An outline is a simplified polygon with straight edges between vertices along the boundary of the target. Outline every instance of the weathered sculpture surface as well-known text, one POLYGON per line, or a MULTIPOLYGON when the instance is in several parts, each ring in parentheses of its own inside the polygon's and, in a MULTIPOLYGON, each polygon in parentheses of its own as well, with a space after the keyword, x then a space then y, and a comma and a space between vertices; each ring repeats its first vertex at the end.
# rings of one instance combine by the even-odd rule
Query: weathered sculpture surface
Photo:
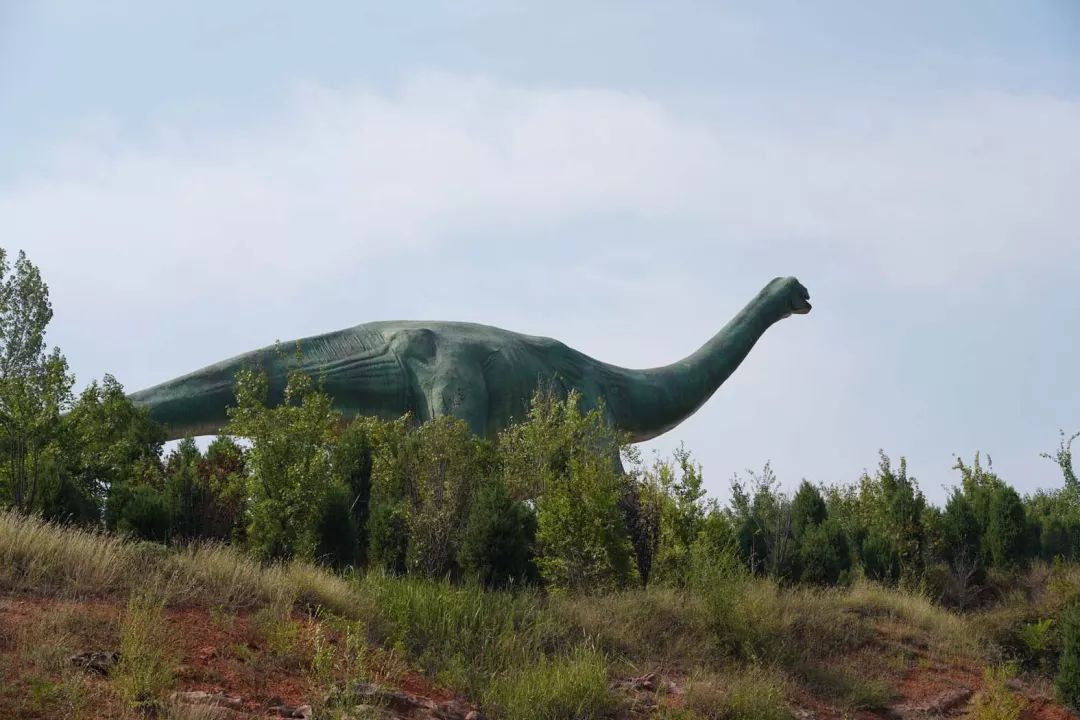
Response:
MULTIPOLYGON (((598 361, 555 340, 470 323, 405 321, 370 323, 297 341, 300 349, 300 367, 321 379, 336 408, 348 415, 369 415, 392 419, 410 411, 419 421, 447 413, 464 419, 477 435, 492 436, 526 413, 531 396, 541 382, 553 382, 564 390, 578 389, 587 409, 603 401, 610 422, 639 442, 666 433, 698 409, 735 370, 764 332, 774 323, 790 315, 810 312, 809 293, 794 277, 776 278, 697 352, 671 365, 650 369, 626 369, 598 361)), ((167 426, 170 438, 217 433, 226 423, 226 408, 233 403, 236 373, 247 367, 259 366, 269 374, 271 403, 281 398, 288 373, 297 363, 274 346, 241 355, 131 395, 134 402, 149 408, 152 416, 167 426)))

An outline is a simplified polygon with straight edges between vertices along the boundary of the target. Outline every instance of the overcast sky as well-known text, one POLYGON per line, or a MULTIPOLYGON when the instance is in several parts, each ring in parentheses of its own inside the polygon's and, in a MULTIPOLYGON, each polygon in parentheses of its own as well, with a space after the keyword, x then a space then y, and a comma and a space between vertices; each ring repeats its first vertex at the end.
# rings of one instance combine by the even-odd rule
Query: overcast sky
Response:
POLYGON ((709 492, 726 501, 731 475, 771 461, 781 481, 848 482, 876 463, 878 449, 904 456, 929 497, 939 503, 958 478, 952 456, 988 452, 1000 474, 1023 491, 1060 484, 1060 474, 1038 454, 1056 447, 1058 429, 1080 430, 1080 3, 1070 0, 835 2, 515 2, 511 0, 411 3, 0 1, 0 247, 26 250, 49 282, 56 314, 49 339, 62 347, 81 386, 110 371, 131 391, 271 342, 383 319, 469 320, 556 338, 607 362, 636 367, 669 363, 695 350, 775 275, 796 275, 811 291, 814 311, 774 325, 738 371, 695 416, 645 448, 666 452, 683 441, 703 464, 709 492))

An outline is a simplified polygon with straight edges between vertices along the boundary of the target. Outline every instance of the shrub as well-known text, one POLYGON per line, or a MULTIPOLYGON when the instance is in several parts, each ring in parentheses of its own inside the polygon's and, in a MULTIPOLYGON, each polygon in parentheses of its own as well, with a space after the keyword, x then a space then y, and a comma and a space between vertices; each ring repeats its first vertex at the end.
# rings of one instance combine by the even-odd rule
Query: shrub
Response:
POLYGON ((557 398, 550 390, 536 393, 526 422, 510 427, 498 438, 507 485, 516 497, 534 499, 537 515, 537 566, 546 584, 553 590, 588 589, 598 591, 625 587, 637 578, 634 552, 621 505, 627 480, 616 464, 626 440, 608 425, 601 408, 582 412, 578 393, 572 392, 564 399, 557 398))
POLYGON ((486 585, 498 587, 518 583, 534 581, 539 578, 531 555, 536 533, 536 516, 526 503, 511 498, 502 479, 495 477, 481 488, 471 507, 459 551, 459 562, 466 575, 474 577, 486 585))
POLYGON ((985 670, 985 680, 983 689, 975 699, 972 705, 971 717, 975 720, 1018 720, 1026 704, 1024 699, 1008 689, 1005 682, 1011 674, 1011 669, 1007 667, 998 667, 985 670))
POLYGON ((123 700, 133 708, 152 713, 161 707, 165 692, 172 686, 174 669, 172 660, 167 653, 169 645, 163 620, 163 601, 141 594, 134 594, 129 601, 120 626, 120 658, 113 672, 113 681, 123 700))
POLYGON ((1055 682, 1056 693, 1060 701, 1075 710, 1080 711, 1080 603, 1071 605, 1062 613, 1059 623, 1061 643, 1061 653, 1058 672, 1055 682))
POLYGON ((826 521, 818 525, 809 526, 805 531, 800 541, 799 554, 802 581, 816 584, 829 585, 837 584, 848 575, 851 565, 851 559, 848 541, 845 533, 838 523, 831 521, 826 521))
POLYGON ((324 496, 318 511, 315 530, 317 544, 315 554, 318 560, 338 569, 353 565, 357 562, 359 540, 355 517, 352 512, 351 505, 353 499, 348 489, 343 484, 335 484, 324 496))
POLYGON ((160 542, 167 542, 171 536, 172 524, 172 514, 168 500, 160 490, 148 484, 121 484, 111 489, 105 508, 105 520, 108 528, 120 533, 133 535, 138 538, 160 542))
POLYGON ((580 650, 567 657, 548 659, 523 667, 495 680, 485 694, 485 705, 496 708, 506 717, 518 720, 565 720, 569 718, 587 718, 606 717, 615 707, 615 702, 607 680, 606 663, 602 655, 594 651, 580 650))

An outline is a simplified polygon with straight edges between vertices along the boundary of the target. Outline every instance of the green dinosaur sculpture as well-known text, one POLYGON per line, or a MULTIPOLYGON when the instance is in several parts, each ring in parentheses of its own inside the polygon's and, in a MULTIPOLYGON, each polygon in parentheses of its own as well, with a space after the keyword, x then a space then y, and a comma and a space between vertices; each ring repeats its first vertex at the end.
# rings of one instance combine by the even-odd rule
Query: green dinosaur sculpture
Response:
MULTIPOLYGON (((811 310, 807 289, 792 277, 771 280, 734 318, 699 350, 672 365, 650 369, 627 369, 598 361, 555 340, 470 323, 403 321, 370 323, 297 341, 300 368, 321 379, 336 408, 348 416, 369 415, 392 419, 409 412, 419 421, 447 413, 464 419, 477 435, 493 437, 514 419, 523 417, 540 382, 553 382, 564 390, 578 389, 586 409, 603 403, 610 422, 637 443, 667 432, 697 410, 736 369, 763 333, 774 323, 794 313, 803 315, 811 310)), ((129 396, 136 404, 149 408, 152 417, 165 425, 171 439, 219 432, 227 422, 226 410, 233 402, 236 373, 247 367, 259 366, 269 374, 270 402, 280 401, 288 373, 298 365, 276 345, 229 359, 129 396)))

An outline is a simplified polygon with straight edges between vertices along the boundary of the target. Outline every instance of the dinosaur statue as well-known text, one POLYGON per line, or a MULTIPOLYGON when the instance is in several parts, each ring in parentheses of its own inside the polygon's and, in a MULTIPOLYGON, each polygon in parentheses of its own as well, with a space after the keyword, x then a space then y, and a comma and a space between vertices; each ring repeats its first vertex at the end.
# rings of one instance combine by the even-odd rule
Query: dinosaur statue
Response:
POLYGON ((240 369, 259 366, 268 373, 270 402, 280 402, 289 371, 298 367, 321 379, 336 408, 347 416, 368 415, 392 419, 409 412, 419 421, 448 414, 462 418, 476 435, 493 437, 515 418, 522 418, 539 383, 553 382, 563 390, 577 389, 587 410, 602 402, 610 422, 636 442, 651 439, 675 427, 702 406, 747 356, 753 345, 771 325, 792 314, 809 313, 809 291, 793 277, 772 279, 731 321, 695 353, 671 365, 650 369, 627 369, 598 361, 557 341, 472 323, 404 321, 374 322, 297 341, 298 363, 276 345, 240 355, 131 395, 134 404, 148 408, 152 417, 166 426, 170 439, 218 433, 227 422, 226 410, 234 401, 234 380, 240 369))

